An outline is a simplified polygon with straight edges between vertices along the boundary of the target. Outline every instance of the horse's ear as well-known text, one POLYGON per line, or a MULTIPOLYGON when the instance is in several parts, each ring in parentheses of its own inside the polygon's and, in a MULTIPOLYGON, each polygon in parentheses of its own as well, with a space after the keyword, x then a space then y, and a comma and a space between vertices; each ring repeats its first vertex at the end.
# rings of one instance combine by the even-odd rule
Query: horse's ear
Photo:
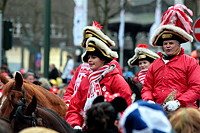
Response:
POLYGON ((1 80, 3 84, 5 84, 9 82, 9 79, 5 77, 5 75, 4 74, 0 72, 0 80, 1 80))
POLYGON ((36 108, 37 104, 37 100, 35 96, 33 96, 32 100, 29 104, 27 108, 27 114, 29 115, 33 114, 31 113, 34 112, 36 108))
POLYGON ((21 88, 21 87, 23 83, 23 78, 20 72, 16 72, 15 77, 15 81, 18 87, 21 88))

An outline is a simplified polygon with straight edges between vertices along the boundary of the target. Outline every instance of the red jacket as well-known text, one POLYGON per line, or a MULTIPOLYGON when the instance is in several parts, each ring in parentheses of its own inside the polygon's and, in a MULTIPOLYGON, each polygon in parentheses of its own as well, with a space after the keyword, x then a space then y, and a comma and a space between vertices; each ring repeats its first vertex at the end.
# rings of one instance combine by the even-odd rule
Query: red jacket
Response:
MULTIPOLYGON (((87 98, 88 89, 90 85, 87 75, 87 77, 83 79, 76 93, 73 98, 72 98, 68 109, 66 115, 65 120, 73 127, 77 125, 82 126, 84 119, 82 115, 79 114, 82 114, 87 98)), ((131 103, 131 90, 129 86, 122 76, 118 74, 120 73, 118 71, 115 67, 115 69, 107 74, 100 82, 101 92, 102 90, 103 96, 106 91, 107 91, 111 94, 118 93, 120 93, 121 96, 125 98, 129 106, 131 103)))
MULTIPOLYGON (((63 101, 67 104, 69 104, 71 99, 76 92, 79 86, 81 81, 86 75, 90 70, 90 68, 88 64, 84 63, 82 63, 77 69, 73 77, 68 86, 66 90, 66 92, 63 97, 63 101)), ((119 64, 116 60, 113 60, 109 63, 111 64, 115 64, 117 69, 119 70, 119 73, 122 77, 122 71, 119 64)))
POLYGON ((155 60, 149 68, 144 82, 142 92, 141 90, 141 95, 143 100, 150 100, 154 101, 159 104, 163 103, 165 100, 169 95, 171 93, 176 90, 177 92, 175 96, 175 100, 176 99, 180 102, 182 107, 191 106, 197 107, 196 104, 196 100, 199 98, 200 94, 200 69, 199 65, 195 59, 189 56, 184 54, 184 50, 182 47, 180 53, 170 60, 169 61, 169 62, 165 64, 162 58, 155 60))
POLYGON ((67 104, 69 104, 72 97, 76 92, 80 84, 80 83, 82 80, 90 70, 90 68, 88 64, 84 63, 82 63, 82 64, 77 67, 79 68, 77 68, 75 73, 69 84, 63 97, 63 101, 67 104))
POLYGON ((0 89, 0 97, 1 97, 3 93, 3 89, 0 89))

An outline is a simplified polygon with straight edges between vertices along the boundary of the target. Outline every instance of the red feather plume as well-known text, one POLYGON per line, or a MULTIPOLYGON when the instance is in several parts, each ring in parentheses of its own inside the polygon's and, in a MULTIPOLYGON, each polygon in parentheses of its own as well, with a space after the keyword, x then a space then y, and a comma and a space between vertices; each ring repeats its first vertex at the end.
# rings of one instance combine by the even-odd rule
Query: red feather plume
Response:
POLYGON ((102 29, 103 25, 102 27, 98 22, 94 21, 92 25, 93 26, 99 29, 102 29))
POLYGON ((192 32, 192 27, 190 23, 191 22, 193 22, 193 20, 185 13, 183 9, 184 9, 192 16, 193 16, 193 12, 184 5, 180 4, 176 4, 173 6, 169 7, 167 11, 164 13, 162 18, 160 26, 161 25, 166 25, 170 24, 181 28, 184 30, 189 34, 192 32))
POLYGON ((137 47, 140 48, 148 48, 148 45, 146 44, 138 44, 137 47))

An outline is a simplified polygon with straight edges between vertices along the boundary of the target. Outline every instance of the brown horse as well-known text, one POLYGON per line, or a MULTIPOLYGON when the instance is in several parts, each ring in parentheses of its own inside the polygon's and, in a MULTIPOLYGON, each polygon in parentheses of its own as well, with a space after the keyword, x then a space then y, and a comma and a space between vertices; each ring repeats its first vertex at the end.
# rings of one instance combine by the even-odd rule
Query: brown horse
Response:
POLYGON ((37 106, 37 101, 34 95, 32 100, 28 105, 28 106, 21 102, 16 102, 14 96, 12 96, 12 99, 11 104, 12 104, 14 108, 10 115, 11 126, 14 132, 15 133, 17 133, 23 129, 29 127, 41 126, 42 127, 50 128, 61 133, 73 133, 75 132, 73 128, 71 127, 69 123, 68 123, 57 114, 53 111, 49 109, 43 107, 37 106))
POLYGON ((24 102, 24 104, 29 103, 30 103, 31 100, 34 94, 35 98, 36 96, 37 102, 38 104, 43 107, 48 108, 52 110, 58 114, 61 118, 64 118, 67 110, 67 105, 56 95, 43 88, 42 87, 31 83, 23 79, 21 74, 18 72, 16 72, 14 79, 9 80, 1 73, 0 72, 0 77, 1 81, 5 84, 3 90, 3 94, 1 98, 0 99, 0 116, 4 118, 9 119, 9 116, 14 107, 12 106, 11 101, 11 95, 15 97, 18 100, 16 101, 20 101, 20 100, 24 102))

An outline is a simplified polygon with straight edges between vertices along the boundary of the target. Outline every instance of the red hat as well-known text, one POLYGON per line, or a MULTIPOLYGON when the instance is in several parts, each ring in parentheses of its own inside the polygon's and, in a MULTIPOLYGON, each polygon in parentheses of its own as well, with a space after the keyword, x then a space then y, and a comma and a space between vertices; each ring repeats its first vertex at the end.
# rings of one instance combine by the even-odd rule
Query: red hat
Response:
POLYGON ((58 94, 58 89, 56 87, 52 87, 52 89, 51 87, 49 91, 55 94, 58 94))
POLYGON ((191 42, 193 41, 193 37, 189 34, 192 32, 192 27, 190 23, 191 22, 193 22, 191 18, 185 13, 183 9, 184 9, 192 16, 193 16, 193 12, 184 5, 180 4, 176 4, 173 6, 169 7, 167 11, 164 13, 162 18, 161 23, 157 29, 156 29, 151 37, 151 45, 156 46, 162 46, 162 42, 165 40, 175 40, 179 41, 180 44, 183 43, 190 41, 191 42))

